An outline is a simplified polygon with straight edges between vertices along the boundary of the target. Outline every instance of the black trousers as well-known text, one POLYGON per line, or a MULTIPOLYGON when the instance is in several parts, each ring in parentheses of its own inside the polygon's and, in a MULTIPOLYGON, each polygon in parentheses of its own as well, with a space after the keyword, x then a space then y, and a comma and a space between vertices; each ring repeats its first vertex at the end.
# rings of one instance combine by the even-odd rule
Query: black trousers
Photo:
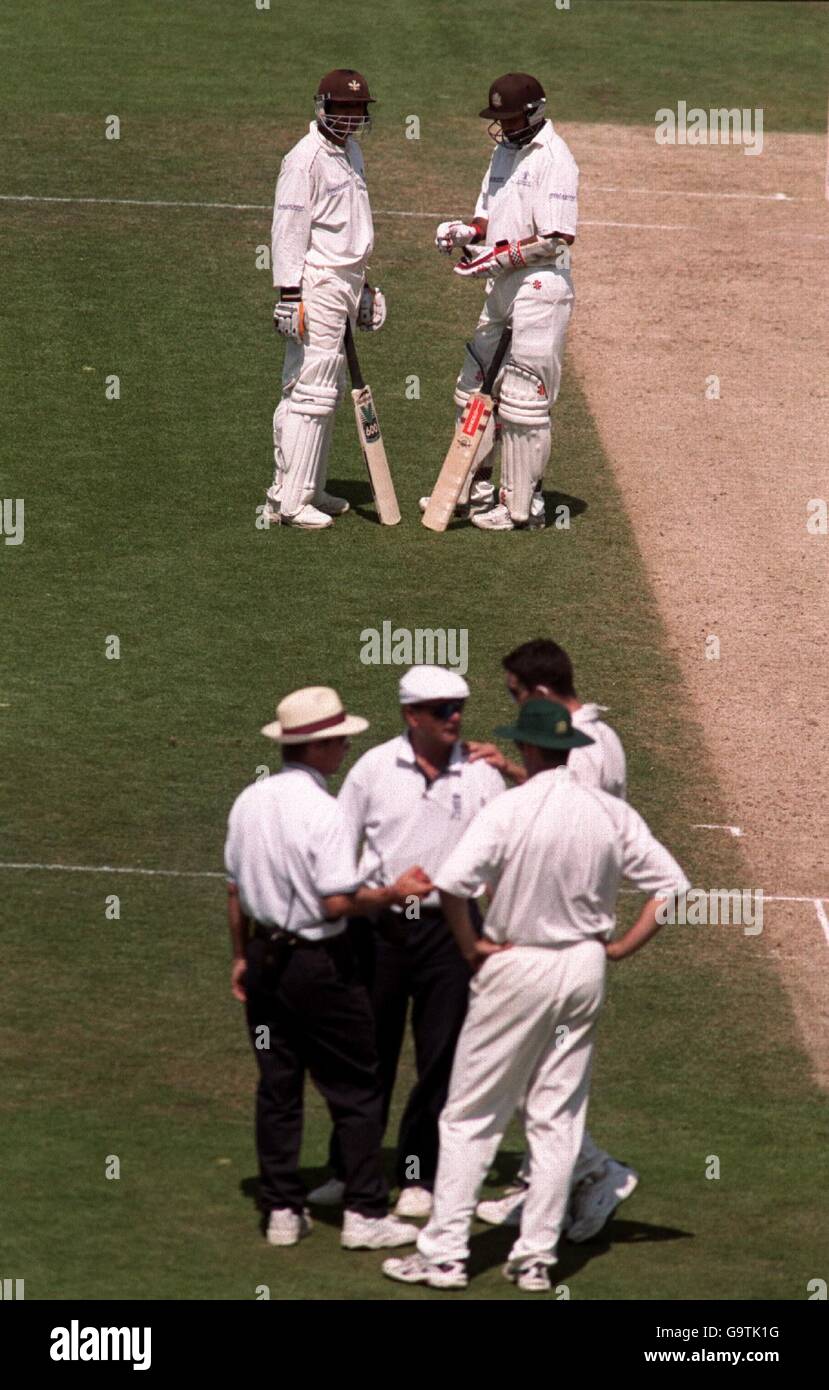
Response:
MULTIPOLYGON (((386 1129, 404 1036, 410 1000, 417 1080, 407 1100, 398 1132, 395 1175, 398 1186, 419 1185, 432 1189, 435 1180, 439 1146, 438 1121, 447 1096, 455 1050, 467 1008, 470 973, 441 914, 425 911, 420 921, 410 921, 385 913, 377 925, 355 920, 349 927, 368 974, 383 1095, 382 1120, 386 1129)), ((340 1178, 344 1175, 336 1136, 331 1147, 332 1166, 340 1178)), ((477 928, 481 921, 475 903, 469 905, 477 928)))
POLYGON ((383 1092, 378 1069, 373 1017, 367 992, 359 976, 351 943, 345 934, 319 946, 273 947, 257 936, 248 944, 246 985, 248 1026, 259 1073, 256 1107, 256 1141, 259 1159, 261 1205, 266 1214, 279 1207, 302 1212, 306 1194, 299 1172, 303 1119, 303 1087, 306 1070, 326 1101, 334 1127, 342 1176, 346 1185, 344 1207, 369 1217, 386 1215, 389 1191, 382 1168, 383 1092))

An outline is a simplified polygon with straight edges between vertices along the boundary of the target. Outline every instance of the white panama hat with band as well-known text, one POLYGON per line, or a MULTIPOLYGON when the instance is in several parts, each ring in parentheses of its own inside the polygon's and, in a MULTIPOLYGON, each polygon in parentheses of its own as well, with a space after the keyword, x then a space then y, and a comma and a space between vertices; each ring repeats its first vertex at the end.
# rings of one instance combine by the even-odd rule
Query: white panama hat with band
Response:
POLYGON ((346 712, 336 691, 327 687, 308 687, 291 693, 278 704, 276 711, 277 719, 261 728, 262 734, 284 745, 300 744, 312 741, 354 735, 364 732, 370 726, 366 719, 346 712))

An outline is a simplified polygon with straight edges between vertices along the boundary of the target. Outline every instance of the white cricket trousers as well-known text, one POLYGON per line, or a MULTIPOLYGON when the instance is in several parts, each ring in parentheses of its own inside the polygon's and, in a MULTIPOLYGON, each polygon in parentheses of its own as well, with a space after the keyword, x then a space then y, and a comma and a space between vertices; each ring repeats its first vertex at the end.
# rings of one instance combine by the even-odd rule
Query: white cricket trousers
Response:
MULTIPOLYGON (((500 496, 515 521, 526 522, 531 514, 543 517, 542 482, 551 449, 551 410, 559 393, 567 328, 574 304, 574 287, 569 270, 546 264, 504 274, 488 284, 488 295, 473 338, 476 357, 489 364, 502 331, 509 322, 512 328, 510 348, 495 388, 502 450, 500 496)), ((491 453, 497 440, 494 415, 478 452, 473 498, 484 503, 491 494, 491 453)), ((456 383, 455 402, 459 412, 481 380, 481 369, 468 351, 456 383)))
POLYGON ((491 957, 471 981, 469 1008, 456 1051, 448 1098, 440 1119, 440 1152, 431 1218, 417 1241, 418 1250, 433 1263, 468 1258, 469 1229, 479 1192, 518 1101, 525 1095, 525 1127, 531 1162, 530 1186, 523 1207, 520 1233, 509 1255, 510 1261, 555 1263, 557 1244, 565 1218, 574 1168, 582 1140, 588 1099, 594 1035, 603 997, 606 958, 604 945, 594 938, 555 947, 517 946, 491 957))
POLYGON ((322 269, 306 265, 302 279, 302 296, 307 320, 303 341, 287 340, 282 377, 282 397, 273 416, 274 478, 267 495, 274 502, 281 502, 284 513, 294 515, 325 483, 336 409, 345 392, 346 364, 343 339, 347 318, 354 326, 364 277, 364 270, 322 269))

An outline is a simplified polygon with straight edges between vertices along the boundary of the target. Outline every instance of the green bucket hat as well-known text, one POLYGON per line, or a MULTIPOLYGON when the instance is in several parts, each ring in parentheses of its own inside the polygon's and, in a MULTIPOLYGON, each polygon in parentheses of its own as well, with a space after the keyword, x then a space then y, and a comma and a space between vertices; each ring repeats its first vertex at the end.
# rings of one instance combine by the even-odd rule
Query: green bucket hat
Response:
POLYGON ((570 712, 562 705, 545 699, 530 699, 520 706, 517 722, 513 725, 497 727, 495 731, 496 735, 518 742, 556 749, 569 749, 593 744, 596 740, 573 728, 570 712))

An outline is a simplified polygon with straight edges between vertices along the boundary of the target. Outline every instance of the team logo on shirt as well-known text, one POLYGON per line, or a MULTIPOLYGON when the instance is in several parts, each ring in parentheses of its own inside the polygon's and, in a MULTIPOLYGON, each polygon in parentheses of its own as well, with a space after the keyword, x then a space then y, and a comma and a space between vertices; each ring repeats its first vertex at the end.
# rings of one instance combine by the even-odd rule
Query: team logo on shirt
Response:
POLYGON ((533 281, 532 288, 535 290, 540 290, 542 287, 542 281, 535 279, 537 280, 533 281))

